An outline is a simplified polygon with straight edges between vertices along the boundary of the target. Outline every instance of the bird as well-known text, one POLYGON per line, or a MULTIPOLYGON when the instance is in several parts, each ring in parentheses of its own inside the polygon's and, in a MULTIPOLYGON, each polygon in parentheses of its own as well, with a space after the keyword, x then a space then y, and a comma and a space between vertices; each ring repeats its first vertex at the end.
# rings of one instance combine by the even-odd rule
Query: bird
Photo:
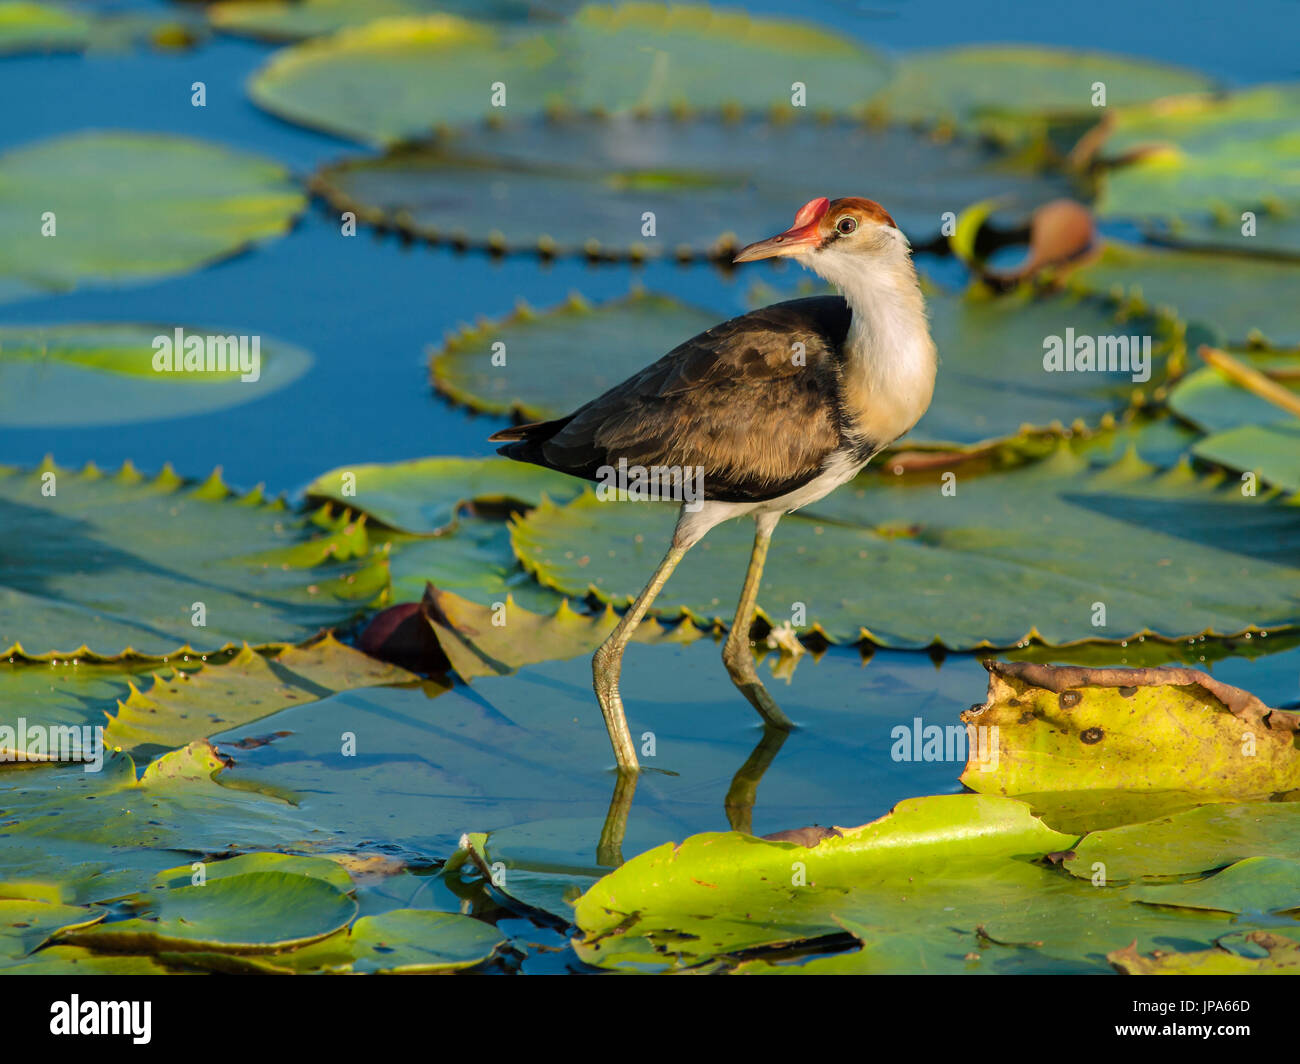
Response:
POLYGON ((724 645, 722 658, 732 681, 770 728, 787 731, 794 726, 758 678, 749 637, 769 544, 780 516, 817 501, 854 477, 873 457, 911 429, 930 406, 939 362, 909 242, 887 211, 870 198, 818 198, 799 208, 789 229, 741 248, 733 263, 788 257, 820 276, 840 293, 775 303, 723 322, 686 341, 637 373, 564 417, 506 428, 489 436, 503 456, 597 482, 612 468, 697 470, 703 499, 683 502, 667 554, 592 659, 593 685, 621 774, 640 771, 620 691, 621 658, 635 630, 683 556, 715 526, 735 517, 752 516, 756 532, 735 616, 724 645))

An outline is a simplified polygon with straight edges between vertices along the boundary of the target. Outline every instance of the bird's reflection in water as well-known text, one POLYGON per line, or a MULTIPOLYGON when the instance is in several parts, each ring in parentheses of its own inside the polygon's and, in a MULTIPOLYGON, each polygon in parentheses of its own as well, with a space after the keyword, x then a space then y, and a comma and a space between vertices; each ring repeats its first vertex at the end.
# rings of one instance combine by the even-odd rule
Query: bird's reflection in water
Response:
MULTIPOLYGON (((753 811, 760 782, 789 736, 790 731, 765 725, 760 740, 733 777, 724 801, 724 807, 730 828, 735 831, 752 833, 753 811)), ((624 861, 622 850, 639 774, 616 771, 613 794, 597 845, 597 864, 605 868, 618 868, 624 861)))

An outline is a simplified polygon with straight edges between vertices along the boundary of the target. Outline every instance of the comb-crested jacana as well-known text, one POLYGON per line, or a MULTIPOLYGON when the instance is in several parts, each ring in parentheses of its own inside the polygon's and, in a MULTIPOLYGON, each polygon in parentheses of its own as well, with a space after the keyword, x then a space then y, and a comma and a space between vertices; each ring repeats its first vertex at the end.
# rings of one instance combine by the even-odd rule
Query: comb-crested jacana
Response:
POLYGON ((594 685, 621 772, 635 772, 638 765, 619 690, 622 655, 634 631, 681 558, 713 527, 730 518, 752 514, 757 529, 736 615, 722 657, 734 683, 772 728, 789 729, 792 725, 758 678, 749 638, 762 571, 771 535, 781 515, 816 501, 853 477, 875 454, 910 430, 929 406, 938 362, 909 245, 889 214, 873 200, 851 197, 813 200, 799 210, 791 229, 741 249, 734 262, 789 256, 836 286, 842 294, 785 301, 726 321, 693 338, 564 418, 509 428, 493 435, 502 455, 595 481, 621 462, 646 469, 672 467, 702 471, 703 504, 683 505, 668 553, 593 659, 594 685))

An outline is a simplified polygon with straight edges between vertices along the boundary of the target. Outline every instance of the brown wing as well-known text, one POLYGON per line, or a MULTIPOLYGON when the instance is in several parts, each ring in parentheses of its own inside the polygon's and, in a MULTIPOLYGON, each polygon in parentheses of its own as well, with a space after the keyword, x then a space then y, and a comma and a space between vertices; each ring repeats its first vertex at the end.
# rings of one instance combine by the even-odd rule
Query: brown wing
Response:
POLYGON ((565 418, 503 430, 490 439, 511 441, 498 450, 503 455, 593 480, 601 466, 616 466, 622 458, 630 465, 703 467, 706 498, 749 502, 779 496, 813 479, 829 455, 845 444, 838 417, 839 358, 852 314, 841 297, 816 297, 776 304, 720 324, 690 340, 565 418))

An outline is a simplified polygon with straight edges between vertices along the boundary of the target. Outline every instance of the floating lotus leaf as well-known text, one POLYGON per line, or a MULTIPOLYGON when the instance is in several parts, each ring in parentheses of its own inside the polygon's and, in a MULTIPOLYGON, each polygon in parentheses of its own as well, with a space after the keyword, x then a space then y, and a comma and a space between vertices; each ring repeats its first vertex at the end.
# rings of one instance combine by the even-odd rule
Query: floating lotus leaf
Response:
POLYGON ((981 737, 960 779, 978 792, 1017 796, 1071 790, 1196 792, 1209 802, 1216 796, 1267 798, 1270 794, 1300 788, 1299 714, 1269 708, 1254 696, 1193 669, 1097 669, 991 662, 987 702, 963 714, 962 720, 981 737))
POLYGON ((1140 891, 1136 897, 1147 904, 1235 913, 1268 913, 1300 909, 1300 862, 1288 859, 1260 857, 1241 861, 1207 878, 1187 883, 1151 886, 1140 891))
POLYGON ((136 918, 60 933, 60 942, 100 949, 145 953, 207 949, 251 953, 268 952, 321 939, 348 925, 357 912, 357 901, 322 879, 280 871, 261 871, 216 878, 202 885, 167 890, 153 900, 156 919, 136 918))
POLYGON ((1149 957, 1145 956, 1133 945, 1110 953, 1109 959, 1116 970, 1122 974, 1135 975, 1245 975, 1271 974, 1288 975, 1300 974, 1300 941, 1282 934, 1265 931, 1254 931, 1247 936, 1248 941, 1265 953, 1264 957, 1246 957, 1220 947, 1192 952, 1158 952, 1149 957))
POLYGON ((1074 856, 1065 861, 1065 867, 1078 877, 1092 878, 1100 866, 1108 882, 1193 875, 1210 872, 1252 857, 1293 858, 1300 843, 1300 802, 1259 802, 1234 805, 1209 805, 1147 822, 1116 827, 1087 835, 1074 849, 1074 856))
POLYGON ((68 946, 50 946, 24 958, 6 960, 0 957, 0 972, 6 975, 167 975, 171 971, 151 957, 116 954, 97 954, 82 947, 68 946))
POLYGON ((282 118, 369 144, 385 145, 429 135, 439 128, 481 118, 492 112, 493 82, 505 82, 508 106, 525 111, 540 109, 553 97, 559 84, 554 43, 545 35, 522 36, 448 15, 384 19, 277 51, 248 84, 253 102, 282 118))
POLYGON ((142 690, 133 686, 105 728, 104 742, 111 747, 125 750, 156 746, 174 748, 268 716, 288 706, 309 702, 336 691, 382 684, 412 682, 418 678, 398 667, 381 663, 328 637, 307 648, 288 648, 269 660, 246 646, 227 664, 203 667, 196 671, 154 676, 153 685, 142 690))
POLYGON ((208 5, 208 18, 217 30, 273 41, 294 41, 360 26, 385 18, 438 13, 497 19, 517 19, 526 17, 540 5, 527 0, 292 0, 222 0, 208 5))
POLYGON ((93 21, 80 13, 55 5, 24 0, 9 0, 0 3, 0 55, 34 52, 79 51, 89 43, 93 21))
POLYGON ((199 741, 152 762, 138 780, 130 755, 108 753, 100 771, 83 772, 83 766, 44 766, 15 773, 0 773, 0 803, 6 835, 30 848, 86 853, 83 847, 94 845, 94 853, 127 866, 148 868, 148 877, 176 863, 177 853, 163 854, 160 867, 155 856, 140 851, 188 850, 197 853, 312 846, 329 840, 331 836, 297 811, 285 798, 224 786, 214 778, 227 764, 206 741, 199 741))
POLYGON ((1107 111, 1093 104, 1095 82, 1105 84, 1105 108, 1143 103, 1174 94, 1212 89, 1211 80, 1194 71, 1123 56, 1044 47, 1004 45, 973 45, 907 53, 899 60, 894 78, 874 101, 894 118, 921 121, 939 118, 959 122, 979 121, 999 130, 1005 121, 1039 117, 1094 119, 1107 111))
MULTIPOLYGON (((927 299, 932 331, 943 363, 931 408, 906 442, 974 446, 1017 435, 1027 425, 1038 427, 1081 421, 1095 426, 1126 412, 1135 395, 1156 387, 1165 377, 1169 360, 1182 358, 1183 341, 1176 322, 1150 315, 1121 317, 1099 299, 1033 298, 1025 291, 1002 300, 932 291, 927 299), (1044 337, 1065 337, 1068 328, 1079 336, 1151 337, 1146 372, 1049 372, 1044 369, 1044 337)), ((541 315, 524 310, 497 324, 486 323, 453 337, 432 360, 436 388, 482 412, 514 414, 524 420, 543 420, 567 414, 718 321, 718 316, 663 296, 638 291, 594 308, 577 300, 541 315), (492 363, 496 344, 505 344, 506 365, 492 363)))
POLYGON ((890 71, 886 59, 849 36, 787 19, 753 17, 739 10, 713 10, 709 6, 637 2, 614 5, 591 4, 577 13, 557 38, 572 72, 564 97, 565 105, 582 110, 668 109, 711 110, 724 106, 755 110, 774 108, 793 114, 792 95, 796 83, 805 87, 804 101, 796 106, 822 112, 862 112, 868 98, 886 82, 890 71))
POLYGON ((419 537, 376 530, 370 534, 377 551, 387 550, 391 585, 391 600, 396 603, 420 601, 427 583, 451 591, 479 603, 490 605, 510 597, 521 606, 534 612, 550 612, 557 608, 564 597, 538 584, 520 565, 511 546, 509 527, 504 520, 461 516, 453 533, 435 537, 419 537))
POLYGON ((1263 481, 1285 491, 1300 492, 1300 421, 1293 420, 1287 423, 1270 425, 1250 425, 1213 434, 1195 445, 1194 452, 1197 456, 1237 470, 1255 471, 1263 481))
MULTIPOLYGON (((155 337, 174 337, 174 326, 135 324, 81 324, 0 328, 0 427, 35 427, 107 425, 178 417, 221 409, 263 397, 297 379, 311 366, 311 356, 299 348, 276 342, 260 344, 258 379, 242 381, 240 371, 157 372, 153 367, 155 337)), ((186 336, 229 338, 223 331, 185 329, 186 336)))
MULTIPOLYGON (((1161 473, 1130 455, 1112 466, 1095 468, 1063 442, 1051 457, 998 474, 955 476, 956 495, 944 495, 942 468, 891 479, 871 472, 782 523, 775 533, 759 597, 765 617, 779 625, 797 602, 805 606, 807 623, 835 643, 865 638, 886 646, 923 647, 938 641, 951 649, 1014 645, 1034 637, 1051 644, 1156 634, 1172 637, 1286 627, 1300 620, 1299 510, 1266 493, 1244 498, 1235 480, 1195 475, 1185 464, 1161 473)), ((574 597, 589 593, 621 603, 636 595, 668 544, 677 509, 665 504, 601 502, 590 492, 564 507, 546 503, 514 522, 516 554, 541 582, 574 597)), ((701 625, 731 617, 753 532, 738 522, 720 527, 687 555, 655 603, 663 616, 684 611, 701 625)))
MULTIPOLYGON (((1296 422, 1296 415, 1237 384, 1225 373, 1214 366, 1203 366, 1180 380, 1170 393, 1169 406, 1179 416, 1210 434, 1249 425, 1262 426, 1296 422)), ((1256 352, 1233 355, 1265 373, 1275 372, 1279 377, 1278 383, 1295 392, 1300 402, 1300 361, 1295 356, 1256 352)))
MULTIPOLYGON (((353 882, 347 871, 336 861, 323 857, 294 855, 270 852, 245 854, 224 860, 202 863, 204 882, 212 882, 232 876, 268 872, 285 873, 321 879, 344 893, 353 891, 353 882)), ((161 871, 154 879, 155 888, 170 890, 194 885, 195 870, 192 864, 161 871)))
POLYGON ((111 476, 89 467, 78 473, 48 465, 35 470, 0 469, 0 550, 7 562, 0 580, 0 645, 7 655, 115 656, 129 649, 141 655, 165 656, 187 646, 202 651, 243 644, 266 645, 301 641, 325 627, 345 622, 385 589, 387 577, 382 559, 363 560, 369 548, 363 522, 297 517, 280 502, 266 503, 256 494, 237 499, 215 476, 202 485, 187 484, 169 470, 147 479, 129 465, 111 476))
MULTIPOLYGON (((574 905, 580 935, 573 944, 583 961, 622 970, 658 970, 729 964, 737 953, 795 945, 807 951, 848 929, 864 944, 858 953, 779 967, 780 971, 934 972, 1104 972, 1107 952, 1127 943, 1206 946, 1230 927, 1226 916, 1137 906, 1130 890, 1097 888, 1030 859, 1070 842, 1033 819, 1020 803, 958 795, 908 800, 879 822, 801 844, 760 840, 735 833, 697 836, 644 853, 603 878, 574 905)), ((741 971, 774 970, 761 963, 742 966, 741 971)))
POLYGON ((449 457, 424 459, 386 464, 360 464, 324 473, 306 488, 309 496, 330 500, 362 512, 392 528, 416 535, 438 536, 455 528, 459 511, 470 503, 536 505, 545 495, 564 501, 580 493, 580 483, 565 475, 500 458, 474 459, 449 457))
POLYGON ((635 3, 618 6, 590 5, 565 24, 535 32, 506 30, 445 15, 385 19, 285 49, 251 79, 253 101, 283 118, 373 144, 385 145, 426 136, 438 129, 501 113, 493 103, 494 85, 504 86, 509 114, 536 114, 550 107, 608 112, 675 107, 709 111, 730 107, 796 112, 794 83, 805 85, 803 106, 815 111, 856 112, 887 78, 887 64, 876 53, 849 39, 801 23, 714 11, 704 6, 635 3))
POLYGON ((0 297, 30 294, 33 290, 66 290, 84 283, 121 283, 151 279, 189 271, 234 254, 257 241, 285 233, 306 201, 285 170, 272 160, 201 141, 146 133, 80 132, 14 148, 0 157, 0 297))
POLYGON ((789 160, 816 157, 818 188, 863 190, 862 159, 872 159, 869 192, 887 207, 915 244, 938 237, 943 213, 975 198, 1001 196, 1008 211, 1024 212, 1070 191, 1065 179, 1021 170, 984 143, 926 134, 904 126, 887 127, 807 116, 776 124, 753 118, 699 121, 660 117, 572 117, 551 121, 527 120, 463 129, 429 147, 400 151, 381 158, 356 158, 326 167, 312 179, 312 188, 336 209, 419 236, 499 249, 614 256, 721 256, 729 259, 739 233, 762 236, 788 224, 791 212, 809 196, 806 175, 789 160), (648 213, 654 216, 654 237, 644 235, 648 213))
POLYGON ((375 916, 362 917, 345 930, 296 950, 255 954, 236 954, 210 951, 161 955, 167 961, 224 973, 297 974, 320 973, 343 974, 421 974, 444 973, 471 967, 489 959, 508 940, 492 925, 465 915, 403 908, 375 916))
POLYGON ((1086 289, 1137 298, 1148 305, 1169 308, 1181 318, 1212 327, 1233 347, 1261 340, 1282 348, 1300 347, 1300 322, 1287 301, 1297 279, 1296 265, 1274 260, 1191 251, 1178 251, 1108 242, 1097 259, 1072 272, 1072 282, 1086 289))
POLYGON ((1300 255, 1300 146, 1294 132, 1300 117, 1300 85, 1263 86, 1219 98, 1206 94, 1117 110, 1101 151, 1118 164, 1107 173, 1096 207, 1102 215, 1146 221, 1171 240, 1214 245, 1240 252, 1270 252, 1300 255), (1254 233, 1249 235, 1242 214, 1255 213, 1254 233))
MULTIPOLYGON (((430 591, 429 623, 458 677, 467 682, 482 676, 508 674, 527 664, 569 658, 593 652, 611 633, 620 619, 610 607, 597 616, 576 613, 564 600, 553 615, 543 616, 521 609, 508 599, 501 609, 480 605, 446 592, 430 591)), ((688 621, 668 629, 652 620, 634 635, 637 642, 649 643, 691 643, 703 633, 688 621)))
POLYGON ((91 925, 104 918, 104 911, 81 906, 75 906, 24 899, 0 898, 0 964, 5 959, 25 956, 37 948, 52 935, 63 930, 91 925))

